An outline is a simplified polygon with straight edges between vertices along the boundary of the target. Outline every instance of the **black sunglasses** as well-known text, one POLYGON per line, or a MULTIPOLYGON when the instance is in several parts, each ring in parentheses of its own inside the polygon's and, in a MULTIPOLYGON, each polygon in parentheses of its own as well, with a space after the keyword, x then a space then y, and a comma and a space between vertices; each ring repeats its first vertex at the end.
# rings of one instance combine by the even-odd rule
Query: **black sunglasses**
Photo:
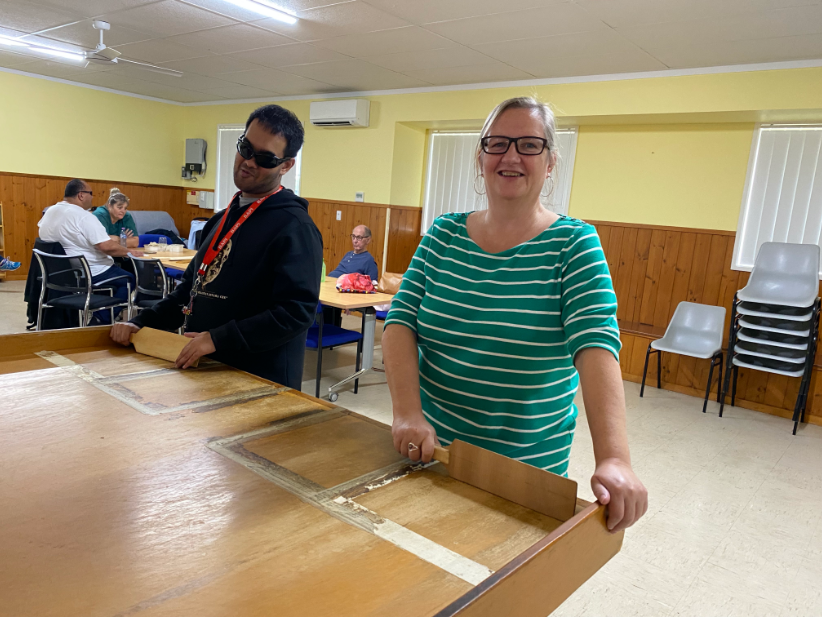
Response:
POLYGON ((241 157, 247 160, 254 158, 256 164, 260 167, 268 169, 274 168, 289 160, 292 157, 279 158, 269 152, 263 152, 257 153, 244 134, 238 139, 237 146, 237 150, 241 157))
POLYGON ((78 191, 78 194, 84 193, 88 193, 91 196, 93 196, 93 192, 91 191, 78 191))

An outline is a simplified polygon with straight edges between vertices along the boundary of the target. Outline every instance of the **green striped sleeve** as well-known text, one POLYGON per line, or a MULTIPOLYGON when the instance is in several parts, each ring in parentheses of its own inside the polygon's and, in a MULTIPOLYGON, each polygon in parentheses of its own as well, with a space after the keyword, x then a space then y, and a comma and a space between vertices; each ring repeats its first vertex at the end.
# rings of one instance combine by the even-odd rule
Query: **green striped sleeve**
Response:
POLYGON ((420 305, 425 294, 425 287, 426 277, 424 271, 427 255, 431 241, 430 232, 424 236, 413 257, 408 269, 404 274, 400 289, 393 299, 385 322, 385 326, 395 323, 403 325, 417 333, 417 315, 420 305))
POLYGON ((611 351, 618 361, 621 344, 616 316, 617 302, 608 267, 597 232, 593 226, 586 224, 579 227, 568 240, 563 250, 561 288, 562 292, 561 317, 569 351, 572 358, 582 349, 590 347, 601 347, 611 351))

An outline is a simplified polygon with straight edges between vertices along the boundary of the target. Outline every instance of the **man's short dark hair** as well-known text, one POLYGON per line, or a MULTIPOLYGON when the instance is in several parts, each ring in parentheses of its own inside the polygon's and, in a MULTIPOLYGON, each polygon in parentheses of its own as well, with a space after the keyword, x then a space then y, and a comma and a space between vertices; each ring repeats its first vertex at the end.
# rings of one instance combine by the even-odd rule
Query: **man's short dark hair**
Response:
POLYGON ((75 197, 82 191, 86 190, 87 184, 84 180, 75 178, 69 181, 66 186, 64 193, 64 198, 70 198, 75 197))
POLYGON ((266 130, 275 135, 282 135, 286 141, 284 156, 290 158, 295 157, 303 145, 304 137, 303 125, 294 113, 280 106, 272 104, 257 108, 249 117, 246 124, 246 131, 255 118, 266 130))

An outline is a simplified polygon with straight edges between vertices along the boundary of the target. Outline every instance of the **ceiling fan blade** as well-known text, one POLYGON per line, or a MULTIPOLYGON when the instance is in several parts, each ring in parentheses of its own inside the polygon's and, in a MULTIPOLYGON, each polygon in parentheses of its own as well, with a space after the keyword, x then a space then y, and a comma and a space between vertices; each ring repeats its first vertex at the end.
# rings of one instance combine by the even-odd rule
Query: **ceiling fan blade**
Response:
POLYGON ((134 65, 145 70, 159 73, 174 77, 180 77, 184 74, 182 72, 171 69, 120 57, 115 60, 118 64, 123 62, 134 65))

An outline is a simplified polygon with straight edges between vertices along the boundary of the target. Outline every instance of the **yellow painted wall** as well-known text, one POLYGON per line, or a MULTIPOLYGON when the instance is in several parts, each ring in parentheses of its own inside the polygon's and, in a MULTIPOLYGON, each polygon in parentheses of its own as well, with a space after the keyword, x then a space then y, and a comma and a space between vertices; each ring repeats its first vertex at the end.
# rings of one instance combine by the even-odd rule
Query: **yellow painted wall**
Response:
POLYGON ((130 97, 0 71, 0 170, 10 172, 63 176, 169 185, 179 185, 181 168, 184 158, 183 119, 186 109, 180 106, 130 97))
POLYGON ((730 230, 736 229, 744 185, 754 124, 692 125, 582 126, 579 132, 570 204, 570 215, 583 219, 730 230))
MULTIPOLYGON (((353 201, 356 191, 363 191, 367 202, 420 206, 426 128, 470 121, 480 123, 494 105, 511 95, 536 95, 554 105, 561 122, 581 125, 571 199, 571 214, 585 218, 706 228, 735 229, 754 121, 809 118, 822 122, 822 68, 559 84, 539 86, 373 96, 369 128, 319 128, 308 125, 309 100, 278 102, 295 112, 306 124, 301 193, 309 197, 353 201)), ((192 188, 214 188, 217 124, 243 123, 258 103, 179 107, 94 91, 0 72, 0 128, 4 131, 0 157, 0 170, 179 185, 184 139, 199 137, 208 140, 209 174, 192 188), (37 140, 46 144, 47 154, 22 153, 15 146, 33 125, 37 140), (114 137, 129 144, 129 151, 121 155, 106 148, 114 137)))
MULTIPOLYGON (((407 125, 433 126, 468 120, 481 121, 497 102, 514 95, 535 95, 553 104, 560 120, 583 126, 583 136, 591 125, 602 125, 602 133, 589 132, 587 140, 581 136, 575 172, 587 178, 595 178, 600 161, 612 160, 612 143, 606 139, 610 128, 619 133, 625 151, 643 153, 651 143, 646 124, 670 125, 671 130, 654 133, 656 150, 667 154, 654 160, 673 161, 668 155, 682 147, 706 149, 708 159, 730 158, 719 167, 739 171, 739 160, 747 160, 750 143, 743 135, 759 119, 787 118, 810 109, 822 114, 822 68, 802 69, 580 83, 378 96, 372 97, 372 122, 368 129, 307 127, 302 173, 302 194, 325 199, 353 200, 355 191, 364 191, 367 202, 420 206, 422 169, 406 164, 423 149, 423 140, 411 137, 407 125), (721 114, 724 122, 741 122, 744 129, 721 131, 712 125, 721 114), (697 128, 685 131, 679 126, 684 121, 697 128), (398 178, 400 171, 417 177, 398 178)), ((716 195, 707 211, 719 206, 723 213, 706 219, 697 211, 660 210, 658 198, 669 181, 670 193, 682 194, 677 173, 658 173, 648 188, 649 200, 643 201, 642 185, 635 182, 645 177, 645 159, 626 160, 622 176, 611 174, 612 181, 623 176, 636 194, 629 209, 612 215, 640 222, 652 220, 673 224, 705 226, 708 219, 734 229, 744 178, 744 168, 741 180, 710 173, 703 174, 703 183, 715 178, 720 184, 704 187, 706 193, 716 195)), ((253 105, 190 106, 186 114, 186 136, 213 138, 218 123, 243 121, 253 105)), ((598 189, 574 185, 571 207, 588 216, 600 211, 598 189)), ((308 101, 279 102, 308 121, 308 101)), ((703 158, 707 173, 717 168, 703 158)), ((213 176, 200 186, 213 187, 213 176)), ((691 169, 698 170, 701 165, 696 161, 691 169)))

